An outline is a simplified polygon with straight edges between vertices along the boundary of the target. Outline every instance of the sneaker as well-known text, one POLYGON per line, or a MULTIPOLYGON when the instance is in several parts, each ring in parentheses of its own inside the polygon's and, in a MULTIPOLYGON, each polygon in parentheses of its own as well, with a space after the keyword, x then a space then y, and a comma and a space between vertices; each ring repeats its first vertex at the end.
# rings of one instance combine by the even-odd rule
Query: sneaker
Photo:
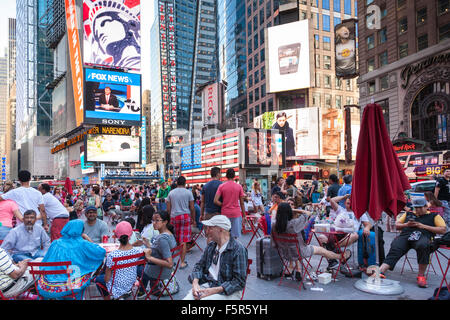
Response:
POLYGON ((425 276, 421 275, 420 275, 418 276, 417 277, 417 283, 420 288, 426 288, 428 287, 427 282, 425 276))
POLYGON ((337 260, 333 259, 328 261, 328 265, 327 269, 328 271, 335 270, 337 269, 339 264, 337 260))

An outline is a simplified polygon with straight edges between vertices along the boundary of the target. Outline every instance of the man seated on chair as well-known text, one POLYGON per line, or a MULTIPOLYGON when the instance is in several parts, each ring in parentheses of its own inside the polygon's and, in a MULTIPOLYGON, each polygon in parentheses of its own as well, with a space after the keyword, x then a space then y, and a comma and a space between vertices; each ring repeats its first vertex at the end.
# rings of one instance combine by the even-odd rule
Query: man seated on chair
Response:
POLYGON ((28 260, 23 260, 16 264, 12 260, 4 249, 0 248, 0 291, 2 292, 3 296, 7 298, 14 297, 25 291, 33 284, 32 277, 27 270, 28 264, 28 260))
POLYGON ((45 254, 50 246, 50 238, 42 226, 36 224, 37 216, 36 212, 33 210, 28 210, 24 212, 23 219, 23 223, 13 229, 9 232, 1 246, 5 250, 10 254, 12 258, 16 263, 26 259, 32 259, 43 258, 45 254))
POLYGON ((83 238, 91 242, 97 243, 101 243, 104 236, 109 234, 109 230, 108 226, 106 222, 97 218, 97 208, 94 206, 88 206, 85 210, 86 220, 84 223, 84 233, 83 238))
MULTIPOLYGON (((347 244, 347 247, 356 242, 359 238, 358 233, 363 224, 363 235, 367 237, 370 236, 370 230, 372 226, 366 214, 366 213, 359 219, 357 219, 351 207, 350 193, 343 196, 338 196, 330 199, 331 210, 330 213, 330 218, 335 220, 335 226, 341 225, 335 219, 339 217, 339 219, 341 214, 347 214, 349 219, 353 222, 353 232, 345 234, 339 234, 335 236, 339 242, 339 247, 343 247, 347 244), (338 203, 342 200, 345 200, 345 208, 341 207, 338 203), (349 237, 348 242, 347 241, 347 237, 349 237)), ((321 233, 318 237, 322 245, 328 250, 336 252, 335 243, 332 241, 331 236, 322 235, 321 233)), ((339 264, 336 259, 328 259, 328 269, 331 270, 338 268, 339 264)), ((348 270, 343 270, 343 272, 348 272, 348 270)))
POLYGON ((246 281, 248 258, 247 249, 239 242, 230 236, 231 224, 230 220, 224 215, 217 215, 208 220, 202 222, 206 227, 206 234, 212 240, 208 245, 203 254, 200 260, 194 267, 189 279, 192 283, 192 288, 183 300, 237 300, 241 298, 246 281))
POLYGON ((426 278, 424 274, 430 261, 430 246, 431 238, 438 234, 444 234, 446 230, 446 225, 441 216, 436 213, 430 213, 427 209, 427 201, 423 198, 416 198, 412 200, 412 206, 416 212, 408 211, 399 217, 395 225, 397 230, 401 230, 400 235, 392 241, 389 252, 380 268, 380 273, 384 273, 388 269, 392 271, 399 260, 404 255, 412 248, 416 250, 417 254, 417 259, 419 266, 417 281, 418 286, 425 289, 427 286, 426 278))

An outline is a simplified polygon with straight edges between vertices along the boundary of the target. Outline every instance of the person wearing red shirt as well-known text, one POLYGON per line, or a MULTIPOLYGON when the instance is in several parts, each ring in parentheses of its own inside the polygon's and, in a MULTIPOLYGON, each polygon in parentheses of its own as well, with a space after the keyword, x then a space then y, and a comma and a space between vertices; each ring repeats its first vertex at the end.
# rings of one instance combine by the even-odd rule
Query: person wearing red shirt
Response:
POLYGON ((241 235, 242 225, 242 219, 246 217, 245 211, 244 200, 245 195, 242 186, 239 184, 234 182, 235 174, 234 170, 231 168, 229 168, 226 173, 227 181, 219 186, 216 193, 214 200, 214 204, 221 207, 221 214, 224 215, 230 219, 232 227, 231 230, 231 237, 237 238, 241 235), (222 201, 218 200, 222 197, 222 201))

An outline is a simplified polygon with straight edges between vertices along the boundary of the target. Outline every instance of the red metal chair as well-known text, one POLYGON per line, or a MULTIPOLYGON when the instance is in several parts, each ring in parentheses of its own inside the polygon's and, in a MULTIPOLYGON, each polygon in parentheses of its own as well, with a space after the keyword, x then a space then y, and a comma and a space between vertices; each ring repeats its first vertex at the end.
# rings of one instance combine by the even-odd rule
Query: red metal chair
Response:
POLYGON ((261 235, 259 232, 260 228, 258 224, 258 217, 254 215, 246 215, 246 222, 250 229, 245 229, 251 231, 246 231, 246 233, 252 232, 253 234, 251 238, 246 247, 248 250, 248 248, 253 240, 256 236, 261 237, 261 235))
MULTIPOLYGON (((177 261, 174 266, 170 277, 167 282, 167 284, 165 284, 165 282, 160 279, 163 269, 161 268, 160 272, 156 281, 152 288, 151 288, 149 292, 148 293, 145 287, 144 289, 146 293, 146 300, 151 300, 150 296, 154 293, 157 294, 158 292, 155 292, 155 288, 156 290, 159 283, 161 283, 162 287, 163 288, 159 290, 158 300, 160 299, 164 292, 168 292, 167 293, 172 301, 174 299, 173 298, 168 288, 168 287, 170 283, 174 278, 177 271, 180 263, 180 259, 177 259, 177 261)), ((175 259, 181 255, 181 250, 182 252, 183 245, 179 245, 171 249, 172 256, 172 260, 175 261, 175 259)))
MULTIPOLYGON (((145 256, 144 252, 136 254, 120 257, 113 258, 113 266, 110 268, 112 272, 111 279, 111 290, 110 290, 101 284, 97 283, 95 284, 106 290, 112 296, 112 289, 114 285, 115 280, 117 271, 119 270, 146 264, 145 256), (125 263, 119 264, 119 262, 122 262, 133 259, 137 259, 136 261, 132 262, 125 263)), ((136 276, 136 281, 131 289, 131 295, 134 301, 135 300, 138 292, 139 287, 144 287, 142 280, 142 276, 145 268, 143 268, 141 276, 136 276), (133 294, 133 289, 137 289, 135 291, 133 294)))
MULTIPOLYGON (((248 259, 248 262, 246 276, 246 284, 247 282, 248 276, 251 272, 251 271, 250 267, 252 263, 252 259, 248 259)), ((246 285, 245 285, 243 290, 242 295, 240 300, 244 300, 243 299, 245 293, 246 285)))
POLYGON ((203 252, 203 249, 198 245, 197 241, 201 235, 203 235, 205 227, 202 225, 202 229, 201 227, 200 232, 192 235, 192 238, 190 243, 188 243, 188 249, 187 247, 188 252, 190 250, 195 246, 196 246, 201 250, 199 251, 203 252))
POLYGON ((302 257, 298 244, 297 234, 278 234, 272 230, 272 237, 283 265, 283 272, 280 281, 277 285, 281 285, 286 273, 290 273, 289 270, 289 261, 283 258, 279 244, 282 243, 290 244, 292 247, 294 244, 297 251, 298 259, 294 262, 299 262, 302 268, 301 278, 299 289, 301 292, 302 286, 306 289, 304 284, 305 276, 306 274, 311 281, 314 285, 314 281, 309 272, 303 261, 308 261, 302 257))
MULTIPOLYGON (((67 283, 72 283, 70 275, 73 271, 69 268, 73 263, 69 261, 65 261, 61 262, 28 262, 28 266, 30 267, 29 273, 33 276, 35 290, 40 299, 45 299, 39 292, 37 285, 38 280, 41 276, 54 275, 60 275, 67 274, 68 279, 67 283), (59 268, 54 270, 41 270, 42 267, 59 268), (65 267, 61 270, 60 267, 65 267)), ((74 293, 73 289, 74 288, 70 287, 72 292, 65 297, 71 297, 76 300, 76 293, 74 293)))
POLYGON ((450 255, 447 255, 442 251, 444 250, 448 250, 447 254, 449 253, 450 247, 444 245, 439 247, 439 249, 435 251, 435 253, 441 273, 442 273, 442 279, 438 290, 435 297, 436 301, 442 288, 444 283, 444 281, 448 289, 449 286, 447 280, 447 274, 449 269, 450 263, 450 255), (447 260, 447 264, 445 270, 444 272, 444 270, 440 260, 439 255, 443 257, 440 258, 447 260))

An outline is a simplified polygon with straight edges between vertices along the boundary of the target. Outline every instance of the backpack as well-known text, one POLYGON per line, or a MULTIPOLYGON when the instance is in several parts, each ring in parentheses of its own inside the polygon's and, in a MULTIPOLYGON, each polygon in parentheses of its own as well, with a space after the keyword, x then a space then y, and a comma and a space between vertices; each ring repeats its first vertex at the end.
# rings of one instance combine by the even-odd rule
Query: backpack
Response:
POLYGON ((296 208, 301 207, 303 204, 302 196, 300 192, 298 192, 298 190, 294 185, 292 186, 293 190, 293 196, 295 203, 296 208))
POLYGON ((323 183, 322 182, 318 182, 318 190, 315 192, 322 193, 323 191, 323 183))

